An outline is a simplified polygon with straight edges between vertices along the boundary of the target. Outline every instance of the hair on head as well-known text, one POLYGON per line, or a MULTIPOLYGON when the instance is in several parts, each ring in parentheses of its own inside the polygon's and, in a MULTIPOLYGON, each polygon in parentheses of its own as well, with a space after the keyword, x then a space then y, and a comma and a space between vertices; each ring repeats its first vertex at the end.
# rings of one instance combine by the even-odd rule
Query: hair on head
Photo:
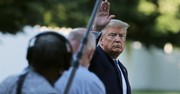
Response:
POLYGON ((71 45, 70 45, 68 40, 62 35, 58 33, 51 31, 47 31, 49 32, 44 32, 39 34, 34 37, 29 41, 29 45, 27 53, 27 59, 29 63, 31 66, 39 69, 46 70, 59 68, 66 69, 64 70, 68 69, 71 63, 72 54, 72 50, 71 45), (69 49, 70 47, 70 51, 69 49))

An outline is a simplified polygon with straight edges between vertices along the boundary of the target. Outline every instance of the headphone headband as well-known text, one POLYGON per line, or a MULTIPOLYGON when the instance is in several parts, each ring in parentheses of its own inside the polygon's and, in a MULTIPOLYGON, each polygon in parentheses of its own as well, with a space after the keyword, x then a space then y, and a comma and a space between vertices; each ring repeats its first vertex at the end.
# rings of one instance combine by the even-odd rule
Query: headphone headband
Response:
MULTIPOLYGON (((72 48, 68 40, 62 35, 56 32, 50 31, 46 32, 43 32, 36 35, 35 37, 31 38, 28 44, 27 54, 26 58, 27 58, 29 64, 30 64, 33 56, 33 51, 36 44, 35 44, 38 39, 43 36, 50 35, 54 36, 60 40, 61 41, 65 43, 66 50, 67 54, 67 56, 65 55, 63 55, 64 60, 68 59, 72 57, 72 48)), ((72 61, 70 60, 68 60, 64 62, 66 62, 67 63, 72 61)), ((68 67, 70 66, 65 66, 68 67)), ((60 47, 59 49, 61 49, 60 47)))

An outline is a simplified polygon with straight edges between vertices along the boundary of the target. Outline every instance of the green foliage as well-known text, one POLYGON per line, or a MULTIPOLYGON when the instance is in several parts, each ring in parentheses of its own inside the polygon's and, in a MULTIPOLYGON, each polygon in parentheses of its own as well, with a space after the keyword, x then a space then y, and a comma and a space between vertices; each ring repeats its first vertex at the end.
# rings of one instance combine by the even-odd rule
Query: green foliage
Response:
MULTIPOLYGON (((111 9, 110 13, 115 14, 117 19, 120 19, 130 24, 130 28, 128 30, 128 40, 134 40, 139 41, 143 43, 148 47, 152 45, 162 48, 166 42, 172 43, 175 46, 180 46, 180 0, 109 0, 111 5, 111 9)), ((37 25, 35 24, 49 26, 57 27, 55 26, 64 27, 62 26, 69 27, 85 27, 88 21, 95 2, 95 0, 0 0, 0 12, 1 10, 0 19, 0 31, 5 32, 15 33, 19 31, 24 25, 37 25)))
POLYGON ((166 0, 111 0, 111 4, 112 8, 111 9, 111 13, 115 14, 117 18, 127 22, 130 24, 130 27, 128 31, 128 39, 133 40, 139 41, 143 43, 148 47, 152 45, 152 44, 158 47, 163 48, 165 43, 169 42, 173 44, 175 46, 180 46, 180 0, 172 0, 174 1, 166 0))
POLYGON ((4 1, 0 1, 0 9, 1 13, 0 18, 0 31, 5 32, 15 33, 19 30, 25 25, 42 25, 51 26, 53 27, 57 26, 64 27, 62 26, 71 27, 79 27, 86 26, 87 23, 89 19, 89 16, 93 7, 92 5, 90 8, 88 2, 86 2, 82 0, 77 1, 69 0, 2 0, 4 1))

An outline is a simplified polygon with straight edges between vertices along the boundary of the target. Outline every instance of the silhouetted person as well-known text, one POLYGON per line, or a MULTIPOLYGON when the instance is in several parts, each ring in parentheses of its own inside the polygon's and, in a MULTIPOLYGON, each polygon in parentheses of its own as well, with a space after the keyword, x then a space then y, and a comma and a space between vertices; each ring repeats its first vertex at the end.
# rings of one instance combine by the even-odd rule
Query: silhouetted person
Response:
MULTIPOLYGON (((95 48, 96 44, 95 37, 93 33, 92 35, 91 31, 88 36, 88 41, 86 45, 85 45, 82 53, 82 57, 81 57, 79 62, 79 66, 77 70, 74 78, 73 81, 69 90, 69 94, 105 94, 105 89, 103 84, 97 76, 93 73, 88 70, 89 64, 90 66, 90 61, 94 53, 95 48)), ((73 50, 73 54, 76 55, 80 45, 82 39, 85 33, 86 29, 84 28, 75 28, 70 32, 68 36, 68 40, 69 40, 72 46, 73 50)), ((60 94, 64 94, 63 93, 67 84, 67 82, 71 73, 72 69, 71 67, 69 70, 64 72, 62 76, 60 78, 55 85, 55 86, 58 90, 60 94)), ((74 57, 76 57, 75 55, 74 57)))
POLYGON ((4 80, 0 85, 0 94, 58 94, 56 89, 54 88, 54 84, 56 80, 60 77, 63 71, 68 69, 71 63, 72 52, 71 51, 71 46, 68 41, 65 37, 55 32, 50 31, 48 32, 44 32, 39 34, 32 38, 29 42, 27 54, 27 58, 29 65, 25 74, 11 76, 4 80))

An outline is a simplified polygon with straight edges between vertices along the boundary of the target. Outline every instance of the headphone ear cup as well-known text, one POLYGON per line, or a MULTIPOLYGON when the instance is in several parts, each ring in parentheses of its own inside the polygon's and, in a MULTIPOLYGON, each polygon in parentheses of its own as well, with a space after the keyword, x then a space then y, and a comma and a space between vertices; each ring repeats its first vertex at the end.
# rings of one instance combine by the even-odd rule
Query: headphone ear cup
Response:
MULTIPOLYGON (((72 53, 70 52, 68 52, 66 56, 65 54, 65 62, 72 62, 72 53)), ((65 70, 68 70, 69 66, 72 66, 70 65, 66 65, 64 66, 65 70)))
POLYGON ((32 52, 33 47, 28 47, 26 58, 29 62, 31 60, 32 52))

